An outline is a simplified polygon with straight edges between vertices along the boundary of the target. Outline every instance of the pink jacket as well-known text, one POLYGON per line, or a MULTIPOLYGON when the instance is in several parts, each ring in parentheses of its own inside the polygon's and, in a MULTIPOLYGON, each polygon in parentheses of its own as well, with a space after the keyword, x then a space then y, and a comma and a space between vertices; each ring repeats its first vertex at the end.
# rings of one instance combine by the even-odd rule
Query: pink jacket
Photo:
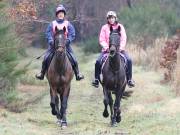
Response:
MULTIPOLYGON (((102 52, 106 51, 109 47, 109 42, 110 28, 109 24, 106 24, 102 26, 99 37, 99 44, 100 44, 102 48, 102 52)), ((127 39, 126 32, 123 25, 119 23, 118 24, 113 26, 113 29, 117 29, 120 24, 121 30, 120 45, 120 50, 125 50, 126 42, 127 39)))

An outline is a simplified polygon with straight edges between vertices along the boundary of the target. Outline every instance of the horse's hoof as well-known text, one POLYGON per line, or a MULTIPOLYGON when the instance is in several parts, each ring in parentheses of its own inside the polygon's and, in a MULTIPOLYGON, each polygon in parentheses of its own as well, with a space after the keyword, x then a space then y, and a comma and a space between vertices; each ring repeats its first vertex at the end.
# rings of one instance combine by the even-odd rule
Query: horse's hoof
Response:
POLYGON ((61 126, 61 120, 57 120, 56 123, 56 124, 61 126))
POLYGON ((67 122, 65 121, 61 121, 61 128, 63 129, 67 128, 67 122))
POLYGON ((116 118, 116 122, 119 123, 121 120, 121 116, 117 116, 116 118))
POLYGON ((118 124, 114 121, 111 121, 111 127, 116 127, 117 125, 118 124))
POLYGON ((57 115, 57 111, 55 109, 55 104, 51 103, 50 104, 52 110, 51 111, 52 115, 57 115))
POLYGON ((115 123, 111 123, 111 127, 117 127, 117 124, 115 123))
POLYGON ((108 111, 104 111, 103 114, 103 115, 106 119, 109 115, 108 111))
POLYGON ((111 118, 111 127, 116 127, 117 126, 116 123, 117 125, 116 118, 111 118))

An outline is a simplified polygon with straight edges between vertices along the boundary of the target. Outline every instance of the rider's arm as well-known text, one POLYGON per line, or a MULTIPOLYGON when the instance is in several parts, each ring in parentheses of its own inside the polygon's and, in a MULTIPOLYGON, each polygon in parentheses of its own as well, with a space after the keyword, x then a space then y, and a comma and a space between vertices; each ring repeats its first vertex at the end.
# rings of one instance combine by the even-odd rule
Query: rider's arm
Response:
POLYGON ((121 32, 120 43, 120 50, 125 50, 125 49, 127 38, 126 32, 124 26, 120 24, 121 28, 121 32))
POLYGON ((49 45, 54 42, 53 33, 52 23, 50 23, 47 28, 46 31, 45 35, 46 33, 46 38, 48 42, 49 45))
POLYGON ((69 22, 68 25, 68 33, 67 38, 70 42, 71 43, 75 38, 75 29, 73 25, 69 22))
POLYGON ((109 46, 107 42, 106 35, 106 30, 104 25, 101 29, 99 37, 99 43, 104 50, 106 50, 110 47, 109 46))

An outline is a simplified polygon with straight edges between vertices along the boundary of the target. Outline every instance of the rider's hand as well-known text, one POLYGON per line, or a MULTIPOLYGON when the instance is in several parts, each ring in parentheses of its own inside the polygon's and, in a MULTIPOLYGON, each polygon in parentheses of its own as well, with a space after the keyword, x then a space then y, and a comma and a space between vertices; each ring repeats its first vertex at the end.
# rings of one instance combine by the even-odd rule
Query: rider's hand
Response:
POLYGON ((120 49, 120 53, 124 53, 124 50, 120 49))
POLYGON ((108 53, 110 52, 109 48, 106 48, 105 52, 108 53))
POLYGON ((49 44, 51 45, 49 46, 54 46, 54 42, 52 41, 51 40, 49 44))
POLYGON ((65 44, 67 46, 71 45, 70 44, 70 40, 68 39, 66 39, 65 44))

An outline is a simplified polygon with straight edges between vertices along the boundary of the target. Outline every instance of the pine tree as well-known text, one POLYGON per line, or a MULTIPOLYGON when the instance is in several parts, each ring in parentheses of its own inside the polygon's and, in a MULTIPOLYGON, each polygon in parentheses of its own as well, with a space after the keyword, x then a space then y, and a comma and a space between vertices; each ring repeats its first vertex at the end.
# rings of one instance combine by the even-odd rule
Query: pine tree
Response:
POLYGON ((14 89, 18 78, 24 71, 24 69, 17 69, 16 67, 18 63, 18 57, 20 48, 19 47, 20 43, 21 43, 15 32, 15 28, 13 22, 12 23, 9 16, 8 18, 7 9, 7 3, 1 1, 0 4, 0 97, 1 97, 6 93, 11 90, 14 89))

